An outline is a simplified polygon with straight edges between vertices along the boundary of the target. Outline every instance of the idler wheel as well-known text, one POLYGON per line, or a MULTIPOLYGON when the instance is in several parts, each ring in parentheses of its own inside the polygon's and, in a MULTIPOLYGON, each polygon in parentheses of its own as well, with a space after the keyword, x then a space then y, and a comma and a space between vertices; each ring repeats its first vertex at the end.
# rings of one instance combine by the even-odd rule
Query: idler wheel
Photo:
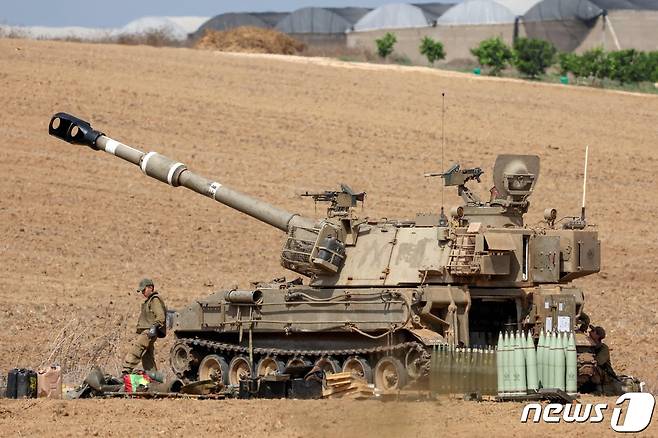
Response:
POLYGON ((212 354, 205 357, 199 364, 199 380, 210 380, 224 384, 228 382, 229 367, 226 361, 223 357, 213 354, 212 354))
POLYGON ((176 342, 172 347, 170 353, 170 365, 173 371, 179 378, 187 377, 198 362, 198 355, 193 351, 192 347, 183 342, 176 342))
POLYGON ((344 372, 349 372, 365 380, 369 383, 372 383, 373 375, 372 368, 366 359, 357 356, 353 356, 346 359, 343 365, 342 370, 344 372))
POLYGON ((248 378, 251 376, 252 369, 249 360, 244 356, 235 356, 231 361, 229 365, 228 378, 228 383, 235 386, 239 385, 240 380, 248 378))
POLYGON ((407 352, 405 359, 405 363, 407 372, 410 378, 413 380, 417 379, 423 376, 424 372, 424 364, 428 363, 428 358, 425 357, 426 353, 424 350, 412 349, 407 352))
POLYGON ((272 357, 264 357, 258 363, 256 372, 258 376, 265 376, 283 374, 285 368, 285 364, 283 362, 272 357))
POLYGON ((374 384, 377 389, 388 391, 401 389, 406 385, 408 378, 408 373, 400 360, 394 357, 387 356, 380 359, 376 365, 374 372, 374 384))

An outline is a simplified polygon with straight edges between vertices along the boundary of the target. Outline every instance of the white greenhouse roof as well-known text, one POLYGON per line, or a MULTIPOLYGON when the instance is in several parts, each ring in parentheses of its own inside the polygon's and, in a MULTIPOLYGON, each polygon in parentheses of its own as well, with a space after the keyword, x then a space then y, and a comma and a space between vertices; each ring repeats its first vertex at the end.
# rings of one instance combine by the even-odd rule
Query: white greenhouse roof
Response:
POLYGON ((506 7, 511 11, 517 16, 521 16, 530 10, 533 6, 542 0, 493 0, 496 2, 506 7))
POLYGON ((172 38, 182 40, 186 39, 188 34, 196 31, 209 17, 178 17, 156 16, 146 16, 132 21, 116 31, 115 35, 128 34, 139 34, 148 32, 154 30, 165 30, 169 32, 172 38))
POLYGON ((517 15, 508 8, 502 4, 492 0, 467 0, 452 7, 437 20, 437 24, 442 25, 477 25, 496 24, 513 23, 517 15))
POLYGON ((429 17, 421 8, 410 4, 398 3, 384 5, 373 10, 360 19, 354 26, 354 31, 364 31, 382 29, 392 29, 403 28, 424 27, 431 26, 436 18, 429 17))

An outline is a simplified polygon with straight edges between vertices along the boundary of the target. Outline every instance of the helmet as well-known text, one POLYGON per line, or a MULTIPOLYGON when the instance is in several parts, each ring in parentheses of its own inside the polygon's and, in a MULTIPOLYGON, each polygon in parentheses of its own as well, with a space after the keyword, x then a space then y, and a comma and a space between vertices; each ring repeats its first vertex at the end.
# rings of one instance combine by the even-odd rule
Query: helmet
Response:
POLYGON ((145 278, 141 280, 138 287, 137 292, 142 292, 149 286, 154 287, 154 284, 152 280, 147 278, 145 278))
POLYGON ((606 337, 606 333, 603 327, 599 326, 597 326, 592 328, 592 332, 593 330, 598 336, 601 340, 605 338, 606 337))

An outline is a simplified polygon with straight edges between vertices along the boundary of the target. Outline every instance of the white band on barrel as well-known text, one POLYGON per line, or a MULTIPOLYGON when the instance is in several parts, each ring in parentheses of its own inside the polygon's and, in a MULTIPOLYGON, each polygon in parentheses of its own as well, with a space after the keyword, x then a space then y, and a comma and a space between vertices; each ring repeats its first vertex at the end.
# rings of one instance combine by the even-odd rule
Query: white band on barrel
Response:
POLYGON ((180 168, 185 166, 182 162, 178 162, 173 165, 170 168, 167 176, 167 180, 170 185, 174 186, 172 179, 176 171, 180 168))
POLYGON ((120 143, 112 139, 107 139, 105 146, 105 152, 115 155, 116 153, 117 146, 118 146, 122 143, 120 143))
POLYGON ((148 160, 153 156, 157 154, 156 152, 148 152, 148 153, 144 155, 140 164, 140 166, 143 172, 146 174, 148 172, 146 172, 148 160))
POLYGON ((210 196, 214 199, 217 191, 222 185, 221 184, 217 182, 214 182, 210 184, 209 188, 209 192, 210 196))

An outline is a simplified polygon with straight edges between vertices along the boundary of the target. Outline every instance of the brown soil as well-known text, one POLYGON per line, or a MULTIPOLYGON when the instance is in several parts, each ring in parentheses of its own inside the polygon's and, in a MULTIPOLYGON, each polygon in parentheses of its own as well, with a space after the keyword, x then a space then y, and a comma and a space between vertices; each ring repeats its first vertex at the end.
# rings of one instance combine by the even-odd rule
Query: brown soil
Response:
MULTIPOLYGON (((606 327, 614 365, 621 372, 638 375, 656 388, 658 243, 654 215, 658 208, 655 148, 658 138, 658 97, 485 78, 426 69, 360 65, 332 61, 226 54, 184 49, 0 40, 0 103, 4 115, 0 128, 0 161, 4 170, 0 191, 0 373, 14 366, 35 366, 53 359, 69 365, 68 382, 77 382, 88 363, 98 363, 114 373, 140 303, 132 290, 144 274, 153 277, 170 307, 176 308, 220 288, 278 277, 284 272, 278 263, 282 233, 199 196, 150 180, 125 162, 53 139, 46 134, 47 121, 55 111, 67 111, 87 119, 116 139, 181 160, 200 173, 291 210, 314 216, 313 204, 297 196, 306 190, 334 189, 340 181, 368 192, 364 216, 411 217, 418 211, 437 211, 440 194, 438 181, 422 178, 423 172, 439 169, 440 91, 447 93, 446 161, 490 169, 497 153, 536 153, 542 157, 542 170, 527 223, 536 224, 544 207, 556 207, 562 215, 579 213, 584 145, 590 144, 588 207, 590 221, 598 225, 603 249, 603 272, 576 282, 586 290, 587 310, 593 321, 606 327)), ((38 401, 0 401, 0 429, 4 434, 101 435, 135 433, 176 435, 209 431, 248 435, 304 436, 433 434, 457 431, 473 436, 605 432, 609 425, 520 425, 521 405, 453 402, 393 403, 333 401, 180 402, 115 401, 38 401)), ((164 369, 169 341, 158 343, 158 361, 164 369)), ((452 192, 445 197, 449 206, 459 202, 452 192)), ((488 171, 481 191, 491 185, 488 171)))
POLYGON ((304 44, 285 34, 271 29, 266 29, 254 27, 239 27, 225 31, 219 31, 207 30, 195 45, 195 48, 217 50, 227 52, 258 53, 262 53, 292 55, 302 52, 305 48, 304 44))

